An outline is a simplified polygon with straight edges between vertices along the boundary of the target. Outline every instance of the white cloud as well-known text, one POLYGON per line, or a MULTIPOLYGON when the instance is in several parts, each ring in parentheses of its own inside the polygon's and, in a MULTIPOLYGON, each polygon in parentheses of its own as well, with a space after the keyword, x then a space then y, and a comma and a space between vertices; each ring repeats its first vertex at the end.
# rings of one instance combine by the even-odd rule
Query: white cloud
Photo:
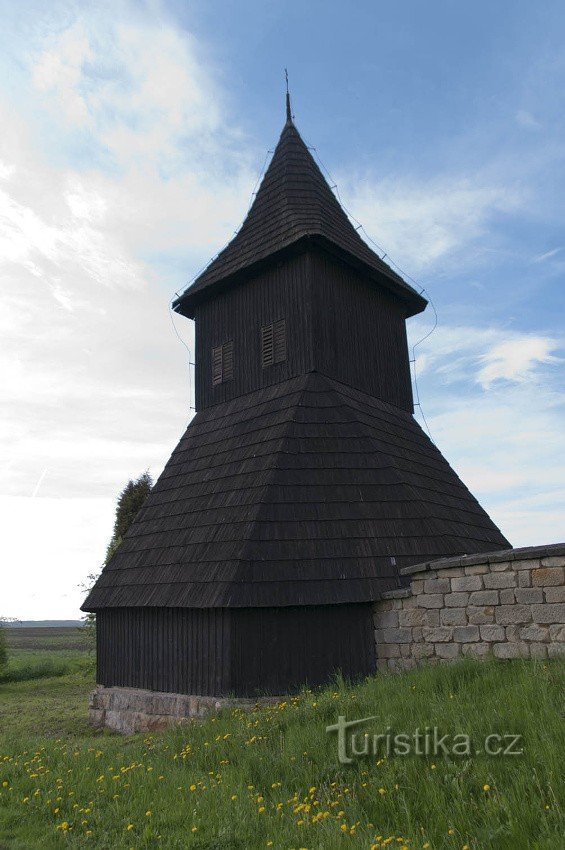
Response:
POLYGON ((485 365, 479 370, 476 379, 484 388, 488 388, 493 383, 498 380, 505 380, 522 383, 530 379, 533 375, 536 368, 541 364, 556 364, 561 362, 560 358, 549 353, 558 347, 557 341, 533 335, 521 335, 514 339, 506 340, 495 345, 486 353, 481 356, 481 360, 485 365))
POLYGON ((425 182, 396 175, 380 180, 369 174, 344 176, 339 182, 342 197, 347 198, 347 206, 364 227, 365 231, 380 244, 390 257, 417 275, 427 271, 440 261, 454 263, 459 252, 478 243, 486 232, 494 216, 519 210, 524 202, 523 191, 495 182, 490 177, 474 174, 472 178, 464 175, 441 176, 425 182))
MULTIPOLYGON (((562 392, 563 360, 549 353, 559 349, 558 340, 497 327, 441 326, 424 342, 417 363, 420 398, 435 442, 469 488, 501 528, 513 545, 530 545, 561 540, 565 526, 565 492, 562 487, 565 470, 565 397, 562 392)), ((410 330, 416 340, 420 335, 421 320, 410 330)))
MULTIPOLYGON (((53 27, 30 53, 29 79, 21 81, 37 99, 33 128, 15 105, 0 101, 0 270, 2 277, 0 320, 0 484, 11 529, 4 555, 11 564, 20 565, 26 512, 37 540, 46 539, 40 555, 26 547, 26 568, 11 570, 13 584, 1 602, 13 616, 72 616, 78 606, 76 593, 63 604, 38 581, 39 590, 29 597, 31 561, 50 576, 51 587, 65 587, 98 567, 112 526, 110 505, 127 479, 147 469, 157 475, 190 418, 190 381, 186 353, 173 333, 168 312, 169 297, 226 239, 245 210, 254 179, 246 146, 223 120, 219 95, 192 39, 149 13, 133 15, 128 27, 98 9, 61 28, 53 27), (50 151, 36 130, 41 125, 58 128, 60 148, 50 151), (167 280, 160 259, 183 257, 184 271, 167 280), (83 534, 88 515, 96 532, 83 534), (84 147, 94 155, 83 158, 84 147)), ((192 324, 178 318, 179 333, 193 346, 192 324)))

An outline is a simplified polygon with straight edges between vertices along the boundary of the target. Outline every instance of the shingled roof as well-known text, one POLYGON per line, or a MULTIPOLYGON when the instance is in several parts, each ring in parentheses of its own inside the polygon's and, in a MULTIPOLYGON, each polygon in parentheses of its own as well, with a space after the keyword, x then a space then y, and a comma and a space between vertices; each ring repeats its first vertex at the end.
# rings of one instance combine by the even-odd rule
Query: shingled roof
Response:
POLYGON ((195 307, 242 273, 260 267, 262 262, 290 249, 297 248, 308 241, 334 253, 355 266, 392 291, 406 303, 407 315, 413 315, 425 309, 427 301, 372 251, 348 219, 292 121, 288 120, 284 127, 270 164, 243 225, 234 238, 182 295, 173 304, 174 309, 193 319, 195 307))
POLYGON ((441 557, 506 548, 510 545, 414 419, 412 415, 319 374, 310 373, 205 409, 195 416, 125 538, 83 605, 83 611, 125 606, 248 607, 332 604, 376 600, 383 592, 400 585, 399 568, 441 557))

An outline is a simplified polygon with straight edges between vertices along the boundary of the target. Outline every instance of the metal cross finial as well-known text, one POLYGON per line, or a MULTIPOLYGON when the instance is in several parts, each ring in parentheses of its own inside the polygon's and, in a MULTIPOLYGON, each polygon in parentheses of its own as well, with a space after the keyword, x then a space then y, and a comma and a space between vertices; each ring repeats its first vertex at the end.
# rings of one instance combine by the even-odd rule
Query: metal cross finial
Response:
POLYGON ((286 68, 285 69, 286 93, 286 114, 287 122, 292 122, 292 116, 290 98, 288 78, 288 72, 286 68))

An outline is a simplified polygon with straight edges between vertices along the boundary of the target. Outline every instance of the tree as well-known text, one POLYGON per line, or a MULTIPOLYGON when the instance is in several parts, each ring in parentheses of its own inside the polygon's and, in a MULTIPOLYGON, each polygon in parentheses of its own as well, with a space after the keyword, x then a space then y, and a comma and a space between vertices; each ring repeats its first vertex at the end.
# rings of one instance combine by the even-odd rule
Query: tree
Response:
MULTIPOLYGON (((152 479, 148 472, 144 472, 137 480, 130 479, 120 494, 117 501, 114 527, 112 537, 108 545, 104 561, 104 566, 108 563, 120 546, 125 535, 144 503, 153 485, 152 479)), ((84 626, 94 642, 95 634, 95 614, 87 613, 84 618, 84 626)), ((87 584, 82 587, 88 593, 97 579, 97 574, 92 574, 87 577, 87 584)))

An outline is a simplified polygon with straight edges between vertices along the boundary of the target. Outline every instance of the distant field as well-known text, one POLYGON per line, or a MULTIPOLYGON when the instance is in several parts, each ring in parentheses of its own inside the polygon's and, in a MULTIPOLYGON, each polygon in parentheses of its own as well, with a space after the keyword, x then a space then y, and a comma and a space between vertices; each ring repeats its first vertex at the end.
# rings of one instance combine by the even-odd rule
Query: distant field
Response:
POLYGON ((31 651, 35 650, 52 651, 56 650, 85 651, 88 647, 88 641, 83 629, 75 627, 19 627, 6 629, 5 632, 9 649, 31 651))

